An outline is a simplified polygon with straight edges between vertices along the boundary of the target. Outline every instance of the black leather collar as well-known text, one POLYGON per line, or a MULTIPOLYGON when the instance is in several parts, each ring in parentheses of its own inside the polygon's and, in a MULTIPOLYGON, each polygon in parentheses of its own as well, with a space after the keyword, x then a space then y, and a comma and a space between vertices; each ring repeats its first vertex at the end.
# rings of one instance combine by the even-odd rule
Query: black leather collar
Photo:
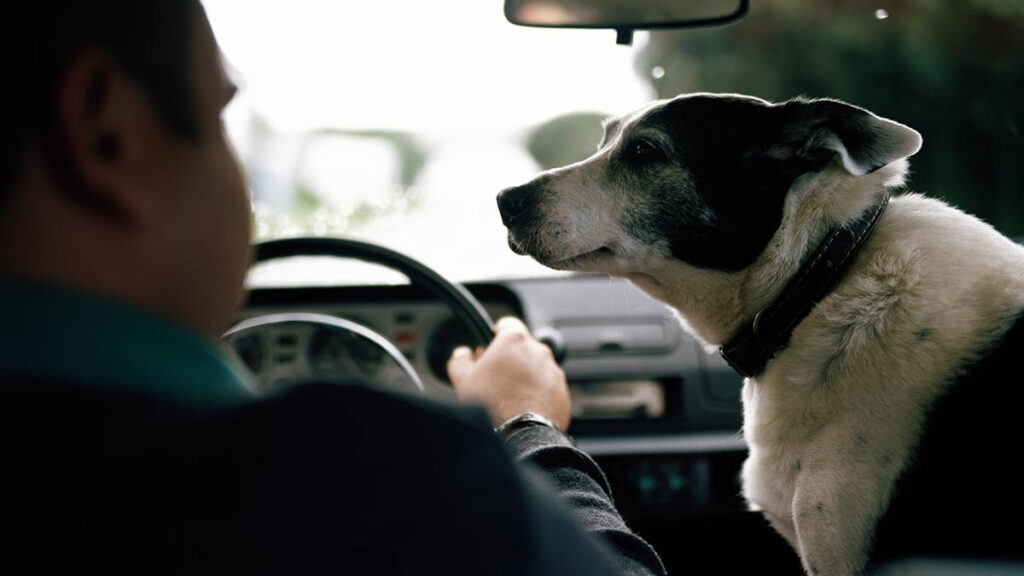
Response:
POLYGON ((886 193, 857 220, 846 226, 832 228, 827 235, 774 302, 759 312, 753 319, 742 326, 733 337, 720 348, 721 355, 733 368, 746 377, 754 377, 761 373, 776 354, 787 346, 793 329, 830 292, 874 228, 888 204, 890 196, 886 193))

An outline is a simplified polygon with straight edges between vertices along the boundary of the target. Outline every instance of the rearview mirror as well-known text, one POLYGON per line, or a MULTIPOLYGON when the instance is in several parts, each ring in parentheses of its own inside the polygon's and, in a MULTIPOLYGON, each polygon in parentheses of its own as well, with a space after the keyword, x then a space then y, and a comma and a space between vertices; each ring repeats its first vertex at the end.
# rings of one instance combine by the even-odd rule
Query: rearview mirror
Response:
POLYGON ((631 44, 634 30, 707 26, 727 23, 742 17, 748 10, 750 0, 505 0, 504 10, 507 19, 514 24, 535 27, 570 28, 608 28, 617 30, 617 43, 622 44, 631 44))

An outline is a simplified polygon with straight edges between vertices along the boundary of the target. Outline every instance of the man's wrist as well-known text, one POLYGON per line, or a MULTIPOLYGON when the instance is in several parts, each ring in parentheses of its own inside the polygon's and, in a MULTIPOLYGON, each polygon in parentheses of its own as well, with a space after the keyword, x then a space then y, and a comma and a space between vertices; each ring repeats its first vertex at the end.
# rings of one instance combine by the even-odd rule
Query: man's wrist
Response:
POLYGON ((526 411, 510 418, 494 428, 495 432, 506 440, 520 431, 533 426, 541 426, 548 427, 568 437, 553 421, 544 416, 534 412, 526 411))
POLYGON ((497 434, 508 434, 513 432, 518 429, 532 425, 542 425, 557 429, 559 428, 549 419, 535 412, 529 411, 525 411, 514 416, 506 420, 494 429, 497 434))

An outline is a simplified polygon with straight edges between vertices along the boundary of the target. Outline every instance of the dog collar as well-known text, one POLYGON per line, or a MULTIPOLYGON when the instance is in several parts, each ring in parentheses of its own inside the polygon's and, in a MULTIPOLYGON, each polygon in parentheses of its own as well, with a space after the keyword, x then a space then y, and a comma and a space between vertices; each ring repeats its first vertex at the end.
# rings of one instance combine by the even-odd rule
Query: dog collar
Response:
POLYGON ((720 353, 727 363, 745 377, 754 377, 761 373, 774 356, 788 345, 792 331, 832 289, 875 227, 889 200, 889 193, 885 194, 857 220, 849 225, 833 227, 775 301, 755 315, 753 319, 742 326, 734 336, 720 348, 720 353))

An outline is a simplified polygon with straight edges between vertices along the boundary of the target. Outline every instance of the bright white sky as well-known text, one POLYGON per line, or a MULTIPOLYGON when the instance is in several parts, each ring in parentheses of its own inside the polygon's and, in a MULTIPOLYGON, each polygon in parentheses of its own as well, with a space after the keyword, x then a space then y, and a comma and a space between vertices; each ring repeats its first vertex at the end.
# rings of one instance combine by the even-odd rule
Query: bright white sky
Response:
POLYGON ((346 128, 392 128, 415 132, 478 125, 517 127, 538 123, 568 111, 591 110, 613 113, 628 111, 652 97, 649 89, 632 70, 633 50, 615 44, 613 31, 531 29, 512 25, 504 19, 501 0, 203 0, 225 56, 240 71, 254 108, 281 130, 327 125, 346 128))
MULTIPOLYGON (((320 168, 296 177, 315 157, 296 162, 296 142, 305 131, 327 127, 347 130, 390 129, 411 133, 432 146, 430 159, 415 186, 425 201, 416 211, 381 219, 348 234, 407 253, 453 279, 464 280, 551 273, 528 258, 510 252, 493 198, 502 188, 524 182, 540 171, 521 144, 528 129, 568 112, 625 113, 649 101, 653 94, 633 69, 634 49, 615 44, 613 31, 529 29, 506 22, 500 0, 202 0, 227 61, 238 71, 242 93, 225 115, 228 130, 257 180, 268 210, 286 207, 294 180, 319 179, 318 194, 337 206, 381 198, 393 185, 393 168, 370 150, 353 149, 318 162, 320 168), (254 136, 253 116, 265 120, 271 132, 254 136)), ((638 32, 638 45, 647 35, 638 32)))

